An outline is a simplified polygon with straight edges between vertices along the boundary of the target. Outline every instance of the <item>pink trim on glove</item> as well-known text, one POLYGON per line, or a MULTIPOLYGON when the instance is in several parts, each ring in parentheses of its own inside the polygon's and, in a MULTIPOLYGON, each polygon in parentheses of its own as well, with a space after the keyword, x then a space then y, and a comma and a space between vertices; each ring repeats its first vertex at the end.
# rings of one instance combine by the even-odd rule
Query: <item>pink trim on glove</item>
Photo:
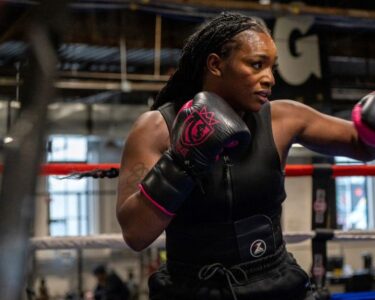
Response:
POLYGON ((177 114, 179 113, 183 110, 189 108, 193 105, 193 99, 192 99, 188 101, 182 106, 177 114))
POLYGON ((173 217, 177 214, 175 214, 169 211, 163 207, 157 202, 153 199, 152 198, 145 190, 142 185, 142 184, 139 183, 138 186, 139 189, 142 194, 153 204, 161 211, 165 214, 169 216, 173 217))
POLYGON ((352 119, 357 130, 359 135, 360 139, 367 144, 373 147, 375 147, 375 130, 372 129, 362 122, 361 114, 362 108, 360 104, 355 105, 355 106, 352 111, 352 119))
MULTIPOLYGON (((190 108, 193 104, 193 99, 190 100, 183 105, 178 112, 177 115, 182 111, 185 109, 190 108)), ((175 119, 172 126, 174 126, 177 119, 175 119)))

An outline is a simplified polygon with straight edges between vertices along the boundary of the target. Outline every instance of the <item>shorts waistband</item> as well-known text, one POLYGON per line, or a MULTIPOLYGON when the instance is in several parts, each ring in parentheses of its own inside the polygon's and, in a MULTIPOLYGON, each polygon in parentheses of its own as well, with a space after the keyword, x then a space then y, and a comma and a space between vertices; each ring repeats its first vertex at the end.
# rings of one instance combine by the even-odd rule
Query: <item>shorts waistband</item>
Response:
POLYGON ((173 261, 182 261, 187 264, 198 265, 209 263, 220 262, 227 265, 233 265, 253 261, 257 261, 261 258, 273 255, 283 244, 282 232, 279 218, 272 218, 262 215, 256 215, 227 224, 221 224, 186 226, 178 230, 171 228, 167 230, 166 246, 169 259, 173 261))
POLYGON ((166 266, 170 274, 178 276, 190 277, 194 278, 200 273, 202 269, 215 265, 219 265, 226 269, 234 272, 238 270, 245 273, 247 277, 261 272, 269 270, 279 265, 285 258, 287 254, 285 243, 283 243, 274 253, 256 260, 233 265, 221 264, 220 262, 207 264, 208 265, 199 265, 187 263, 171 260, 167 260, 166 266))

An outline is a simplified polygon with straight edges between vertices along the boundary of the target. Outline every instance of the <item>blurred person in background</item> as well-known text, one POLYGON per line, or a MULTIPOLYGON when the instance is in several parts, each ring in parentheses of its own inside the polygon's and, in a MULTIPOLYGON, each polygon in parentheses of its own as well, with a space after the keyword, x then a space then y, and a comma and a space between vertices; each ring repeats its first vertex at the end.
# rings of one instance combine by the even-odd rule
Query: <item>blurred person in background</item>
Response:
POLYGON ((130 293, 128 288, 125 282, 112 270, 108 271, 105 265, 99 265, 93 269, 93 274, 96 278, 97 284, 94 290, 94 300, 130 300, 130 293))

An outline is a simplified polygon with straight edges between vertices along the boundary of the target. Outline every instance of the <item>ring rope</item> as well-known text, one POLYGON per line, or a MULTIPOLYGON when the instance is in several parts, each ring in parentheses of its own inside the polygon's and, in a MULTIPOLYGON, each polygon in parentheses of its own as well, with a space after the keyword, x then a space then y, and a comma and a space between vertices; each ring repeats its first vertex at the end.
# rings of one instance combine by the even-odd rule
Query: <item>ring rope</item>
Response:
MULTIPOLYGON (((119 169, 120 165, 117 163, 104 163, 96 164, 74 163, 50 163, 48 164, 43 164, 40 169, 40 175, 68 175, 77 172, 77 173, 97 170, 110 169, 119 169)), ((375 165, 324 165, 329 169, 331 169, 333 177, 344 176, 375 176, 375 165)), ((314 172, 320 165, 287 165, 285 169, 286 176, 290 176, 294 177, 299 176, 312 176, 314 172)), ((3 172, 3 165, 0 165, 0 172, 3 172)))
MULTIPOLYGON (((30 239, 30 250, 63 249, 98 249, 102 248, 123 249, 130 249, 125 243, 121 234, 99 234, 101 235, 65 237, 35 237, 30 239)), ((375 241, 375 231, 349 231, 331 230, 333 236, 331 240, 336 241, 375 241)), ((307 231, 305 232, 285 232, 283 235, 286 242, 290 244, 299 243, 316 237, 319 235, 314 231, 307 231)), ((163 235, 156 240, 151 246, 163 246, 165 242, 165 236, 163 235)))
POLYGON ((360 230, 346 231, 334 230, 333 233, 334 235, 333 240, 344 241, 366 240, 375 240, 375 230, 371 230, 361 231, 360 230))
MULTIPOLYGON (((98 234, 100 235, 82 236, 56 237, 34 237, 30 239, 30 250, 64 249, 100 249, 104 248, 121 249, 129 249, 129 248, 124 241, 122 234, 98 234)), ((162 236, 155 241, 153 245, 163 245, 165 238, 162 236)))

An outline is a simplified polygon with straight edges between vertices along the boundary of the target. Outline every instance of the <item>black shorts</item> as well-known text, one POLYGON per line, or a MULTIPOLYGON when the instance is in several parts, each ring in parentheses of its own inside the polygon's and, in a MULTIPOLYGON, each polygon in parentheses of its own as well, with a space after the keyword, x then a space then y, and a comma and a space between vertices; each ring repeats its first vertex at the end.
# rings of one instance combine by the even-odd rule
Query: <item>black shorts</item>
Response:
POLYGON ((311 290, 309 276, 297 263, 291 254, 286 251, 284 247, 278 251, 277 256, 266 259, 254 264, 242 264, 229 267, 225 267, 219 264, 215 264, 197 269, 196 267, 179 263, 169 263, 163 266, 156 272, 149 277, 149 284, 150 300, 246 300, 295 300, 314 299, 310 296, 311 290))

